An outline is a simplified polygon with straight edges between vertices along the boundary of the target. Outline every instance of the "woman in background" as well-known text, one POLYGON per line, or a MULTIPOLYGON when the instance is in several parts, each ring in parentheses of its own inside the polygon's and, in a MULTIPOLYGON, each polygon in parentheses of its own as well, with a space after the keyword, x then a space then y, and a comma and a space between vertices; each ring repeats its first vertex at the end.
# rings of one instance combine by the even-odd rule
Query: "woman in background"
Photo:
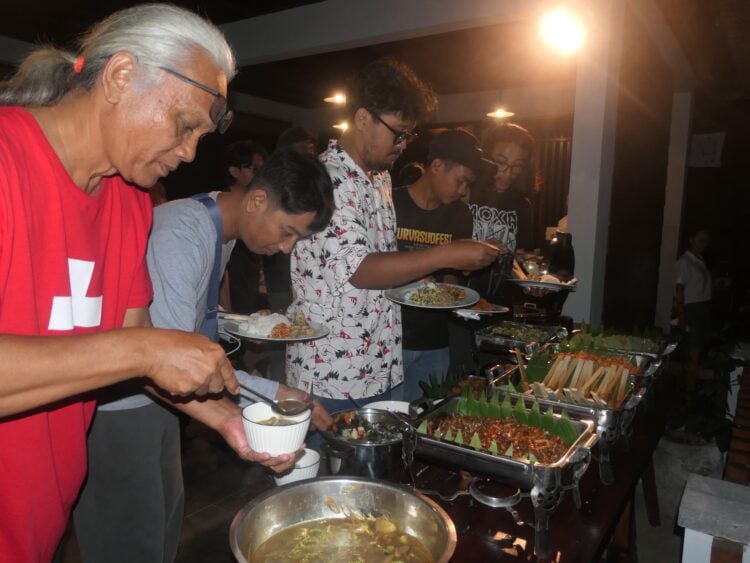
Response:
POLYGON ((704 255, 710 243, 710 234, 706 229, 698 228, 688 232, 688 247, 678 260, 676 266, 677 274, 676 278, 675 311, 679 327, 688 332, 689 361, 688 380, 693 383, 697 374, 701 353, 708 343, 710 336, 711 321, 710 316, 710 305, 712 297, 712 281, 711 274, 704 261, 704 255))
POLYGON ((468 199, 473 219, 473 239, 500 241, 507 251, 494 264, 472 276, 469 285, 492 303, 512 306, 512 294, 506 282, 510 277, 525 278, 525 274, 516 261, 515 254, 519 249, 531 247, 532 241, 532 227, 531 206, 528 196, 534 189, 537 183, 536 151, 534 137, 524 128, 514 124, 502 124, 489 131, 484 142, 484 150, 487 157, 496 163, 497 167, 493 176, 474 186, 468 199))

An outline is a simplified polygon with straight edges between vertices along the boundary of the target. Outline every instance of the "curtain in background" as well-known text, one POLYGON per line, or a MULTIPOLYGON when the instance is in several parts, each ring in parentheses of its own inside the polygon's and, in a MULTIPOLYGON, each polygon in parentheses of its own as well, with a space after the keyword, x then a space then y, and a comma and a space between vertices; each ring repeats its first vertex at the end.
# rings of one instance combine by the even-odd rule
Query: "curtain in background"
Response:
POLYGON ((538 164, 541 181, 539 190, 532 199, 532 212, 534 240, 534 247, 544 249, 544 242, 545 228, 557 225, 558 221, 567 214, 566 198, 568 193, 570 176, 571 139, 568 135, 548 138, 537 138, 538 164))

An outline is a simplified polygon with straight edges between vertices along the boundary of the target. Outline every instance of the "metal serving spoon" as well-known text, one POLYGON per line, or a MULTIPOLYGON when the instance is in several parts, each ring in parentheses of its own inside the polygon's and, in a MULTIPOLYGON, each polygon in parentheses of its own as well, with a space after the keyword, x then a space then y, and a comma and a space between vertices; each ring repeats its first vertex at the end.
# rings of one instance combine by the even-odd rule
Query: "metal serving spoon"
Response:
MULTIPOLYGON (((285 399, 278 401, 272 399, 244 385, 240 384, 241 389, 254 395, 270 406, 273 411, 284 416, 292 416, 300 414, 313 406, 312 400, 308 401, 304 401, 296 399, 285 399)), ((255 400, 243 393, 240 393, 241 396, 250 400, 255 400)))

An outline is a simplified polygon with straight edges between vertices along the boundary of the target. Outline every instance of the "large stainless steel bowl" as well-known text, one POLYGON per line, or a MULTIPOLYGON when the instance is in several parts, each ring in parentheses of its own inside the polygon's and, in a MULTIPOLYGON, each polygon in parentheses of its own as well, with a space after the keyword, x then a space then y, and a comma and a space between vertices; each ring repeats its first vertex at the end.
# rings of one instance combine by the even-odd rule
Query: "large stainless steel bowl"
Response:
POLYGON ((236 560, 241 563, 247 563, 249 554, 254 552, 267 539, 290 526, 303 522, 329 518, 344 518, 353 512, 365 515, 385 515, 405 531, 420 540, 429 551, 437 563, 447 563, 452 556, 456 545, 456 531, 452 520, 437 504, 407 487, 355 477, 328 477, 299 482, 273 489, 250 502, 237 513, 230 527, 230 545, 236 560))

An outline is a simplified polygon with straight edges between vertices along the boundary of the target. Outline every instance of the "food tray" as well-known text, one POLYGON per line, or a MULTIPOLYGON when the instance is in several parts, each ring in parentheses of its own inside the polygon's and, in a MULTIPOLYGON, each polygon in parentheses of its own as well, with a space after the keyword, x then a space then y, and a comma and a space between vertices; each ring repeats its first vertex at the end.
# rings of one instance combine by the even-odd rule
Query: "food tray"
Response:
POLYGON ((595 421, 595 433, 599 436, 598 447, 598 455, 600 479, 605 486, 614 483, 614 471, 610 461, 610 449, 621 439, 627 439, 632 429, 632 423, 639 405, 647 393, 654 376, 661 368, 661 361, 651 361, 651 358, 644 358, 638 374, 634 375, 634 388, 628 398, 616 409, 590 404, 580 404, 549 398, 538 397, 530 394, 509 391, 502 387, 509 381, 520 382, 520 374, 517 366, 497 377, 491 384, 498 387, 494 392, 510 396, 513 402, 523 397, 527 405, 536 401, 542 409, 551 407, 557 412, 567 411, 572 419, 578 418, 595 421))
POLYGON ((646 388, 642 387, 635 390, 624 404, 617 409, 582 405, 547 399, 540 398, 520 393, 509 392, 498 388, 497 392, 510 396, 513 401, 523 398, 527 404, 536 401, 542 409, 552 407, 556 412, 567 411, 572 420, 580 418, 594 421, 595 427, 595 432, 599 438, 597 445, 597 454, 596 458, 599 463, 599 471, 601 483, 608 485, 614 483, 614 472, 610 459, 610 450, 621 439, 629 437, 636 411, 638 406, 646 394, 646 388))
MULTIPOLYGON (((562 457, 552 464, 532 463, 501 455, 495 455, 444 440, 413 433, 417 437, 415 447, 417 456, 438 464, 446 464, 464 469, 500 480, 519 489, 509 497, 484 500, 472 493, 475 499, 494 508, 503 507, 512 514, 517 523, 522 524, 512 507, 526 497, 530 499, 534 512, 534 523, 528 522, 535 529, 534 552, 539 559, 546 560, 552 555, 549 526, 550 515, 561 503, 567 490, 571 490, 576 507, 581 508, 581 500, 578 485, 580 479, 587 469, 591 458, 591 449, 599 438, 594 431, 594 421, 575 418, 570 421, 580 432, 579 436, 562 457), (522 494, 521 489, 528 491, 522 494)), ((453 397, 417 419, 415 426, 433 417, 457 411, 463 398, 453 397)), ((559 419, 563 415, 555 414, 555 418, 559 419)))
MULTIPOLYGON (((629 349, 610 345, 602 340, 597 343, 599 349, 614 353, 631 356, 635 356, 648 357, 655 360, 669 355, 676 349, 676 343, 663 338, 658 347, 658 351, 647 351, 642 349, 634 348, 629 349)), ((587 332, 580 332, 579 330, 578 334, 573 334, 573 339, 580 334, 581 336, 597 338, 599 335, 594 336, 587 332)), ((617 335, 607 335, 611 337, 617 335)))
MULTIPOLYGON (((519 487, 529 489, 541 484, 562 483, 562 471, 577 463, 585 461, 587 466, 591 448, 599 438, 596 434, 594 421, 580 418, 571 421, 581 434, 559 460, 552 464, 534 463, 502 455, 496 455, 452 442, 420 434, 416 448, 417 456, 439 463, 446 463, 488 476, 507 481, 519 487)), ((465 398, 454 397, 447 400, 432 410, 417 418, 413 425, 419 426, 422 422, 441 415, 457 412, 461 403, 465 398)), ((555 419, 560 418, 561 414, 555 413, 555 419)))
POLYGON ((511 351, 517 349, 528 356, 545 344, 555 340, 561 340, 567 336, 567 331, 564 327, 535 325, 527 325, 510 321, 506 321, 483 328, 475 333, 475 341, 477 348, 489 351, 499 350, 504 351, 511 351), (546 333, 543 337, 535 339, 514 338, 510 335, 492 334, 502 327, 510 327, 519 330, 534 329, 546 333))

